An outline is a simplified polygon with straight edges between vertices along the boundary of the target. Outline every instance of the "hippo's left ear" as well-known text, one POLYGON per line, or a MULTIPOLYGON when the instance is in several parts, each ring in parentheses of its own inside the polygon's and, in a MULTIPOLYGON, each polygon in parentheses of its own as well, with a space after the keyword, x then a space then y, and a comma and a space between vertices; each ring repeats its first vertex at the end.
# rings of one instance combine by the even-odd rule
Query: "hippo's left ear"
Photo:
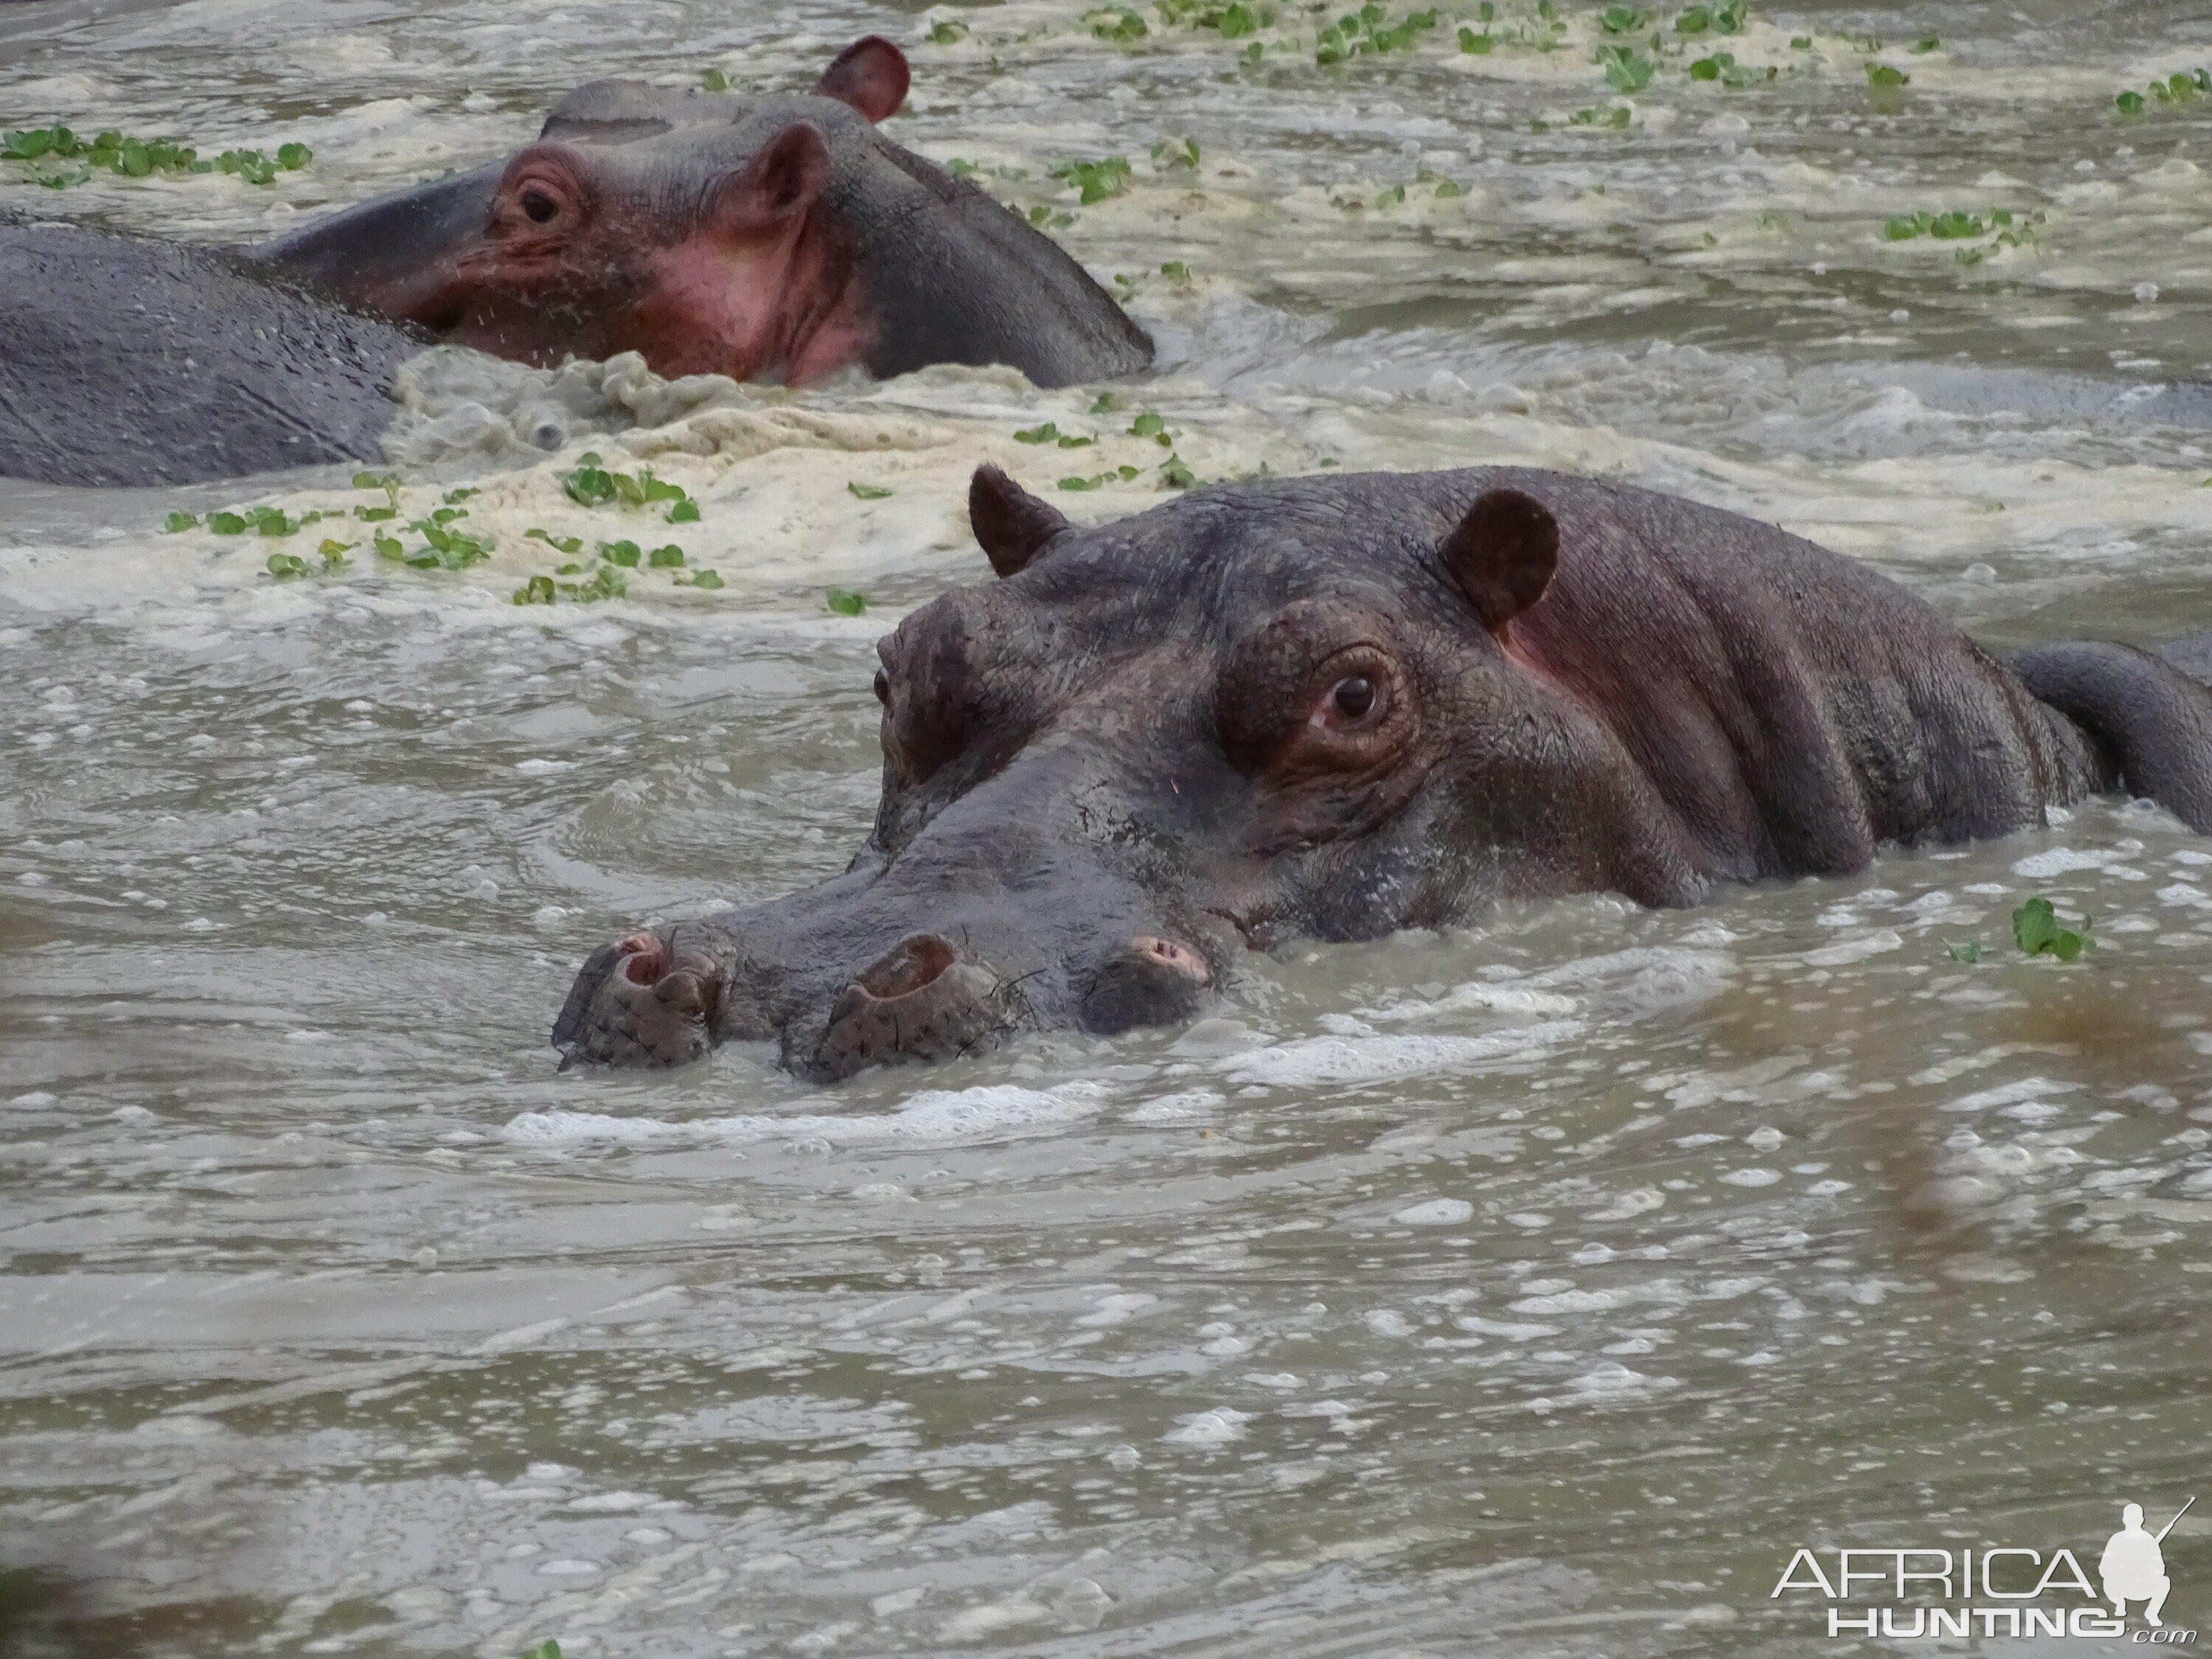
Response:
POLYGON ((1559 529, 1553 514, 1543 504, 1520 491, 1498 487, 1484 492, 1440 545, 1441 560, 1466 594, 1486 629, 1495 633, 1542 598, 1557 571, 1559 529))
POLYGON ((880 36, 870 35, 857 41, 842 52, 824 72, 816 89, 818 94, 848 104, 872 123, 878 123, 896 112, 906 99, 911 76, 906 58, 894 44, 880 36))
POLYGON ((972 531, 1000 578, 1010 577, 1026 567, 1050 542, 1073 527, 1068 520, 1050 504, 1028 493, 999 467, 985 463, 972 476, 969 504, 972 531))

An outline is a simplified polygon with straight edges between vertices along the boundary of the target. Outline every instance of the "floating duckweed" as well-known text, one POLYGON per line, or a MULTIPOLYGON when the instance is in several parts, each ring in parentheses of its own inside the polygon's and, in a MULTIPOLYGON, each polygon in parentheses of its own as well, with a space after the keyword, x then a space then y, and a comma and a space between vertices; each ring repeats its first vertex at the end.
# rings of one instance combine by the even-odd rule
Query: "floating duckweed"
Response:
POLYGON ((1156 167, 1163 171, 1182 168, 1194 172, 1199 168, 1201 154, 1200 147, 1194 139, 1186 137, 1180 139, 1164 139, 1151 145, 1150 154, 1156 167))
POLYGON ((2030 957, 2048 954, 2069 963, 2094 949, 2095 942, 2092 932, 2092 919, 2086 913, 2077 929, 2061 927, 2051 900, 2036 896, 2012 912, 2011 921, 2017 947, 2030 957))
POLYGON ((856 592, 832 586, 827 590, 825 597, 827 607, 833 613, 848 617, 864 615, 868 606, 865 596, 856 592))
POLYGON ((1864 64, 1867 79, 1872 87, 1879 88, 1893 88, 1909 84, 1911 76, 1904 71, 1889 65, 1869 62, 1864 64))
POLYGON ((1616 45, 1605 45, 1596 48, 1595 59, 1601 67, 1607 82, 1621 93, 1632 93, 1641 90, 1649 84, 1656 72, 1656 64, 1649 56, 1631 47, 1616 45))

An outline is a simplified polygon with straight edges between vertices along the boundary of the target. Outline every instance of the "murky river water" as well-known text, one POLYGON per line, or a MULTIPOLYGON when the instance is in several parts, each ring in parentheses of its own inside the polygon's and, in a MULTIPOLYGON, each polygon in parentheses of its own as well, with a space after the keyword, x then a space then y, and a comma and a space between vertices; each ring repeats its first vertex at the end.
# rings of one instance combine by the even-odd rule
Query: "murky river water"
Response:
MULTIPOLYGON (((932 9, 617 3, 33 0, 0 13, 0 119, 315 150, 301 173, 38 187, 1 162, 0 202, 191 237, 242 237, 513 148, 559 92, 602 73, 797 87, 858 33, 891 33, 915 62, 903 143, 964 161, 1133 295, 1164 361, 1113 412, 985 373, 806 392, 660 388, 622 370, 548 389, 431 365, 408 449, 407 515, 465 483, 491 564, 428 574, 375 560, 279 584, 264 560, 316 541, 156 532, 168 511, 374 501, 335 472, 176 493, 0 491, 1 871, 0 1612, 27 1653, 585 1654, 1594 1655, 1835 1653, 1818 1595, 1769 1595, 1796 1546, 2100 1547, 2130 1498, 2162 1519, 2212 1482, 2212 848, 2154 812, 2109 803, 2003 844, 1885 858, 1863 878, 1733 891, 1698 913, 1650 915, 1600 897, 1509 914, 1468 932, 1255 958, 1221 1016, 1184 1031, 1027 1041, 981 1060, 805 1088, 743 1048, 675 1075, 555 1075, 544 1034, 581 955, 634 921, 755 900, 835 871, 866 830, 877 787, 872 641, 905 607, 985 572, 959 512, 968 470, 988 458, 1030 481, 1138 468, 1064 504, 1103 518, 1158 501, 1166 452, 1124 428, 1153 410, 1198 476, 1516 459, 1630 478, 1759 515, 1874 562, 1998 644, 2078 632, 2145 640, 2212 623, 2212 98, 2116 112, 2115 92, 2212 61, 2203 4, 1765 8, 1736 35, 1662 33, 1655 77, 1629 97, 1606 84, 1595 12, 1500 4, 1489 53, 1462 52, 1450 11, 1409 49, 1316 68, 1313 13, 1237 38, 1154 12, 1140 41, 1101 40, 1075 3, 932 9), (526 532, 679 537, 719 592, 638 572, 626 601, 517 609, 508 592, 558 558, 526 532), (565 500, 557 479, 586 443, 684 483, 703 508, 681 532, 565 500), (2033 892, 2096 915, 2089 963, 2023 962, 2007 918, 2033 892), (559 459, 501 471, 523 412, 558 404, 576 426, 559 459), (1124 194, 1084 207, 1046 169, 1117 153, 1133 163, 1124 194), (1976 235, 1886 237, 1891 219, 1974 215, 1976 235), (1043 451, 1012 435, 1048 420, 1095 447, 1043 451)), ((2212 1617, 2212 1532, 2201 1505, 2166 1541, 2175 1626, 2212 1617)))

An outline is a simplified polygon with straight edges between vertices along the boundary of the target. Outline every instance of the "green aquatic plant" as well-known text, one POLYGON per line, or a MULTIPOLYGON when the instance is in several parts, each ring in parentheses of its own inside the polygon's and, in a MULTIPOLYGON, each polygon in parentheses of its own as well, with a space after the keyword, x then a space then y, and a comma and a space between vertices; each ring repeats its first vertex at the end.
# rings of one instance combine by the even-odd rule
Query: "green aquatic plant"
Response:
POLYGON ((1121 193, 1129 183, 1132 168, 1127 159, 1115 155, 1093 161, 1070 160, 1049 169, 1048 175, 1079 191, 1081 204, 1091 205, 1121 193))
POLYGON ((1098 489, 1115 481, 1127 482, 1139 477, 1139 468, 1125 465, 1110 471, 1087 477, 1066 477, 1057 481, 1057 487, 1063 491, 1086 491, 1098 489))
POLYGON ((1687 74, 1694 80, 1717 82, 1731 88, 1741 88, 1751 85, 1759 80, 1776 78, 1778 71, 1771 68, 1761 71, 1751 66, 1738 64, 1729 52, 1717 52, 1708 58, 1693 62, 1688 67, 1687 74))
POLYGON ((929 43, 940 46, 954 44, 968 36, 969 30, 967 25, 956 20, 939 20, 933 23, 924 37, 929 43))
POLYGON ((1182 490, 1194 487, 1198 482, 1196 476, 1177 454, 1171 453, 1168 460, 1162 465, 1159 470, 1164 486, 1169 489, 1182 490))
POLYGON ((1085 14, 1085 19, 1095 38, 1112 42, 1128 43, 1145 38, 1150 32, 1146 22, 1136 11, 1127 8, 1110 8, 1085 14))
POLYGON ((1324 67, 1346 62, 1356 57, 1413 50, 1421 32, 1437 27, 1438 14, 1433 9, 1413 12, 1394 21, 1380 0, 1370 0, 1358 13, 1349 14, 1321 28, 1316 34, 1316 64, 1324 67))
POLYGON ((272 184, 278 171, 302 170, 313 159, 313 151, 302 143, 281 145, 274 160, 256 150, 231 150, 211 161, 199 159, 197 149, 167 137, 139 137, 111 129, 83 140, 64 124, 51 127, 9 131, 0 136, 0 157, 24 163, 38 183, 58 189, 86 183, 97 170, 137 179, 163 174, 234 173, 254 184, 272 184), (76 167, 56 172, 52 163, 73 161, 76 167))
POLYGON ((1163 139, 1151 145, 1150 154, 1156 168, 1163 172, 1181 168, 1194 172, 1199 169, 1201 155, 1200 148, 1195 140, 1186 136, 1180 139, 1163 139))
POLYGON ((1609 129, 1626 129, 1631 124, 1632 114, 1631 108, 1625 105, 1613 105, 1580 110, 1573 112, 1569 118, 1569 125, 1609 129))
POLYGON ((1162 447, 1173 447, 1173 435, 1168 429, 1164 417, 1156 412, 1147 410, 1136 416, 1127 430, 1128 435, 1150 439, 1162 447))
POLYGON ((890 489, 854 481, 848 483, 848 492, 857 499, 864 500, 878 500, 890 498, 894 493, 890 489))
POLYGON ((1600 27, 1606 33, 1613 34, 1628 34, 1639 32, 1650 26, 1653 19, 1650 14, 1632 6, 1622 4, 1607 5, 1598 15, 1600 27))
POLYGON ((1601 66, 1607 82, 1618 91, 1632 94, 1641 90, 1651 82, 1657 66, 1650 56, 1632 47, 1616 45, 1602 45, 1596 48, 1595 60, 1601 66))
POLYGON ((2201 67, 2191 71, 2176 73, 2148 83, 2152 100, 2147 100, 2142 93, 2126 89, 2115 96, 2114 103, 2123 115, 2134 116, 2142 114, 2150 101, 2164 104, 2176 104, 2193 101, 2197 97, 2212 93, 2212 71, 2201 67))
POLYGON ((2032 897, 2012 913, 2012 927, 2016 945, 2029 957, 2049 954, 2063 962, 2072 962, 2094 949, 2091 917, 2085 914, 2076 930, 2061 927, 2052 902, 2045 896, 2032 897))
POLYGON ((1885 89, 1899 88, 1909 84, 1911 77, 1907 73, 1893 66, 1869 61, 1863 66, 1868 82, 1872 88, 1885 89))
POLYGON ((856 592, 833 586, 826 590, 825 599, 827 607, 832 613, 853 618, 865 614, 868 603, 864 595, 856 592))

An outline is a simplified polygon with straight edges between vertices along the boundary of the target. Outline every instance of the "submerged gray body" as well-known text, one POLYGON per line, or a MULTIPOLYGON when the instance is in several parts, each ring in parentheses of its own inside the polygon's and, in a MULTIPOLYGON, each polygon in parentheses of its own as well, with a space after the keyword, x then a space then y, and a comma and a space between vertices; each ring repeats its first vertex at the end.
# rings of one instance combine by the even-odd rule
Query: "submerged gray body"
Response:
POLYGON ((356 310, 338 299, 222 250, 50 222, 0 218, 0 476, 88 487, 178 484, 307 465, 381 458, 380 439, 398 412, 389 392, 399 365, 424 349, 428 338, 413 327, 356 310))

